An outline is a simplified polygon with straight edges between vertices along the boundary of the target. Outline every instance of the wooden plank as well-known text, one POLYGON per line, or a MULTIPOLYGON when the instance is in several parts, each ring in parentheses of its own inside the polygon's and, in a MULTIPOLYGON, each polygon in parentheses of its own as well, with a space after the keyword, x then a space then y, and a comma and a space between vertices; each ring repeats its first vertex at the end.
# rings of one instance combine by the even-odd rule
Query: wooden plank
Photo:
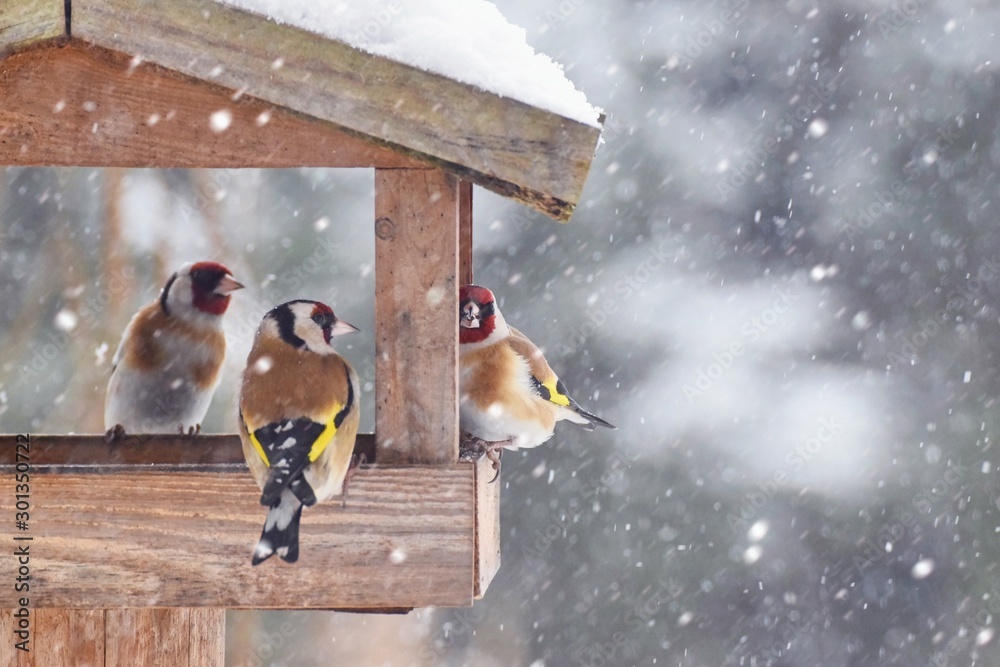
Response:
MULTIPOLYGON (((13 609, 0 609, 0 636, 3 640, 0 644, 0 667, 33 667, 33 653, 19 650, 15 646, 15 642, 21 641, 21 638, 15 636, 14 632, 18 627, 17 622, 13 615, 13 609)), ((32 637, 29 645, 30 651, 34 651, 35 645, 32 637)), ((34 612, 30 612, 31 616, 28 623, 34 623, 34 612)), ((32 632, 29 624, 28 632, 32 632)))
POLYGON ((459 185, 459 268, 460 284, 473 284, 473 183, 462 180, 459 185))
MULTIPOLYGON (((33 473, 102 473, 134 471, 137 467, 162 472, 171 471, 226 472, 246 471, 246 467, 238 434, 200 435, 164 435, 131 435, 113 444, 108 444, 102 435, 31 435, 27 452, 33 473)), ((23 436, 0 435, 0 475, 13 474, 16 463, 17 444, 23 436)), ((355 454, 363 454, 369 464, 374 463, 376 454, 374 435, 359 433, 355 448, 355 454)))
POLYGON ((210 608, 197 608, 188 610, 190 622, 190 636, 188 664, 192 667, 198 667, 203 665, 207 667, 223 667, 225 663, 225 635, 226 625, 224 609, 210 608))
POLYGON ((35 617, 34 635, 36 639, 34 658, 36 665, 63 666, 92 665, 99 667, 104 665, 105 643, 105 620, 103 611, 72 609, 33 609, 35 617))
POLYGON ((500 530, 500 478, 496 476, 492 463, 484 455, 476 461, 475 485, 476 489, 475 566, 474 596, 477 600, 482 598, 501 565, 500 530))
MULTIPOLYGON (((346 509, 337 501, 306 509, 302 520, 300 561, 292 566, 274 559, 254 568, 249 559, 267 512, 258 504, 259 490, 246 471, 221 473, 128 471, 114 474, 31 474, 29 529, 18 535, 31 536, 31 605, 35 608, 111 609, 157 607, 300 608, 342 608, 369 609, 469 605, 473 595, 474 465, 462 462, 448 467, 364 467, 353 478, 346 509)), ((0 608, 14 608, 15 594, 12 586, 0 587, 0 608)), ((14 558, 0 558, 0 580, 13 581, 14 558)), ((13 494, 0 494, 0 516, 14 517, 13 494)))
POLYGON ((132 667, 139 665, 170 667, 188 665, 189 631, 189 609, 153 609, 111 609, 106 612, 106 667, 132 667))
POLYGON ((149 63, 133 62, 131 57, 74 40, 67 44, 18 53, 4 61, 0 77, 0 164, 147 167, 322 167, 427 166, 399 153, 345 133, 333 125, 245 95, 234 101, 232 91, 214 83, 200 81, 149 63), (230 123, 224 131, 213 131, 211 121, 216 112, 230 113, 230 123))
POLYGON ((155 3, 144 0, 73 0, 72 34, 89 42, 129 54, 140 54, 144 59, 197 78, 214 81, 226 87, 331 122, 356 133, 388 144, 501 194, 518 199, 560 220, 568 219, 580 197, 601 130, 448 78, 357 50, 345 44, 206 0, 177 0, 155 3))
POLYGON ((30 651, 26 652, 14 650, 12 641, 11 610, 0 611, 0 631, 4 640, 0 647, 0 667, 74 667, 86 665, 94 667, 103 667, 105 650, 104 613, 98 610, 60 609, 31 609, 31 630, 30 651))
POLYGON ((459 194, 458 179, 439 170, 377 169, 375 178, 376 242, 376 448, 381 462, 432 463, 452 463, 458 459, 458 281, 458 238, 459 194))
POLYGON ((64 0, 4 0, 0 5, 0 57, 44 40, 65 36, 66 24, 64 0))

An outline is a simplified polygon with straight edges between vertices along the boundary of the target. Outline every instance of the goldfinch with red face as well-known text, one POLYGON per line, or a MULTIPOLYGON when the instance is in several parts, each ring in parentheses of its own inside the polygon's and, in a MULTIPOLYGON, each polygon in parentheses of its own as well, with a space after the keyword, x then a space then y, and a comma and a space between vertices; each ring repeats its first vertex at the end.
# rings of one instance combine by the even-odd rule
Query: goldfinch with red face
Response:
POLYGON ((477 441, 472 443, 487 453, 498 469, 497 449, 534 448, 552 437, 556 421, 566 420, 592 431, 598 426, 615 429, 612 424, 586 411, 571 397, 538 348, 523 334, 506 323, 490 290, 475 284, 460 287, 459 305, 460 375, 460 427, 477 441))
POLYGON ((243 287, 226 267, 214 262, 185 263, 167 282, 157 300, 138 311, 129 322, 113 359, 113 371, 107 388, 105 404, 105 425, 110 440, 120 437, 125 433, 181 433, 198 431, 219 380, 226 345, 221 318, 228 308, 231 293, 243 287))
POLYGON ((299 300, 279 305, 263 317, 244 371, 239 404, 239 425, 244 457, 262 493, 260 503, 269 509, 262 533, 252 556, 254 566, 276 553, 286 562, 295 562, 299 555, 299 526, 302 508, 344 493, 359 423, 359 379, 350 364, 333 350, 332 338, 359 330, 337 318, 327 305, 315 301, 299 300))

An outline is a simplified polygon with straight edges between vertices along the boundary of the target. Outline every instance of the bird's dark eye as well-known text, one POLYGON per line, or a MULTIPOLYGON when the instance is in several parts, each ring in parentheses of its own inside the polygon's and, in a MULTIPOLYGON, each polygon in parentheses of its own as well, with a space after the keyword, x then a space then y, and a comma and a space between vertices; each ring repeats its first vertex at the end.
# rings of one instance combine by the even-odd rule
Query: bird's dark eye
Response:
POLYGON ((318 325, 322 326, 324 322, 324 318, 323 314, 319 313, 313 314, 311 319, 318 325))
POLYGON ((197 269, 191 272, 190 276, 193 282, 199 283, 203 281, 206 277, 204 271, 200 269, 197 269))

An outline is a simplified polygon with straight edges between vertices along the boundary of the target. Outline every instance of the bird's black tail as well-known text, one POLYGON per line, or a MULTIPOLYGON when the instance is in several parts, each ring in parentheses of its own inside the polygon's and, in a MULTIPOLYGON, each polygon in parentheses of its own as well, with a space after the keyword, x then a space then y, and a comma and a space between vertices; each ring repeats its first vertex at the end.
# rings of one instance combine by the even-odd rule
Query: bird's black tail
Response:
POLYGON ((585 425, 586 430, 593 430, 598 425, 613 430, 617 430, 616 426, 593 414, 588 412, 576 404, 574 407, 576 412, 581 416, 587 419, 591 422, 589 426, 585 425))
POLYGON ((296 562, 299 555, 299 528, 303 504, 291 490, 285 489, 280 496, 270 507, 261 536, 255 548, 252 560, 252 565, 257 565, 276 553, 283 560, 290 563, 296 562))

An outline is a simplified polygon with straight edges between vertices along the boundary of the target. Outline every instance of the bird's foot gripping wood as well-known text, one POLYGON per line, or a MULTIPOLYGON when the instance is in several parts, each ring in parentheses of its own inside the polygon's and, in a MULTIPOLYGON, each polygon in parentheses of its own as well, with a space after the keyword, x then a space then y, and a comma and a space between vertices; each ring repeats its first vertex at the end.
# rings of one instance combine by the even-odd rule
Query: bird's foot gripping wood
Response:
POLYGON ((104 438, 105 442, 110 445, 119 442, 125 438, 126 432, 124 428, 121 424, 117 424, 106 432, 104 438))
POLYGON ((500 441, 487 441, 467 433, 463 433, 460 443, 460 458, 469 459, 474 459, 483 454, 492 462, 496 474, 490 483, 494 483, 499 476, 501 455, 502 455, 503 448, 512 444, 512 439, 500 441))
POLYGON ((185 431, 183 424, 178 426, 178 433, 181 435, 187 435, 191 436, 200 434, 201 428, 201 423, 191 426, 185 431))
POLYGON ((367 456, 363 453, 352 455, 350 464, 346 473, 342 486, 342 508, 346 508, 346 502, 349 483, 358 468, 367 462, 367 456))

